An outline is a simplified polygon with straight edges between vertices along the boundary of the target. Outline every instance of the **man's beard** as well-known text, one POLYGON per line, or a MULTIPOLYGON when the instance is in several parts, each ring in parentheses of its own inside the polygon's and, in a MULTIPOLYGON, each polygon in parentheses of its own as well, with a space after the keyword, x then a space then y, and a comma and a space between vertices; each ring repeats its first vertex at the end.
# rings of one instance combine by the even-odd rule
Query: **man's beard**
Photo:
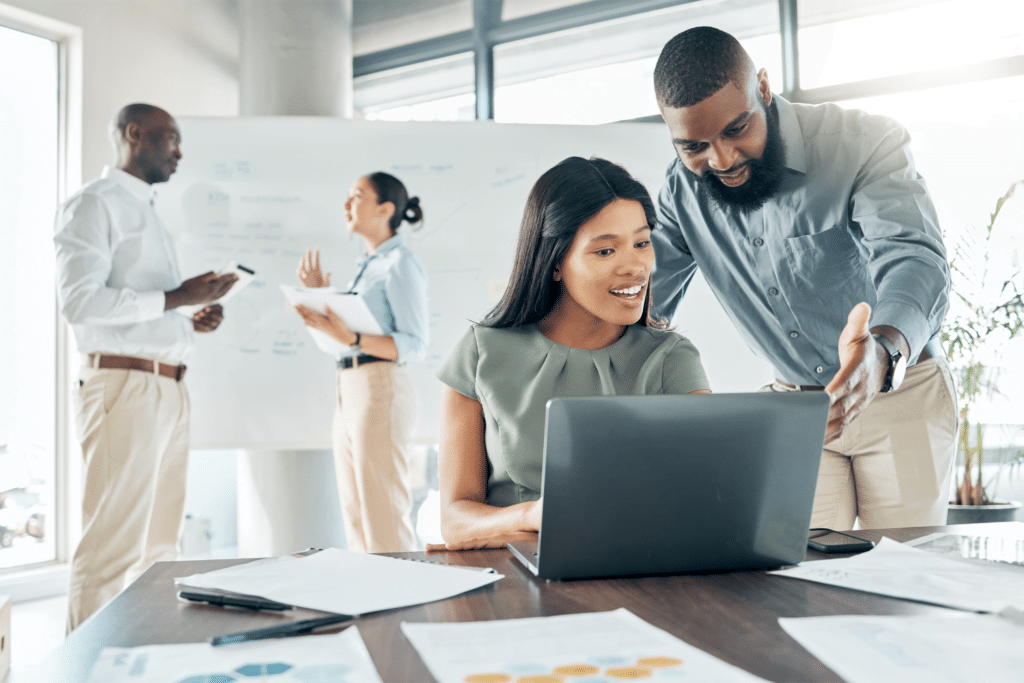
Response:
POLYGON ((785 146, 781 136, 776 108, 763 105, 766 111, 767 129, 767 137, 764 149, 760 158, 748 160, 749 179, 738 187, 728 187, 710 170, 699 176, 690 172, 693 177, 699 179, 699 187, 712 199, 724 206, 731 206, 750 211, 760 208, 778 189, 784 176, 785 162, 785 146))

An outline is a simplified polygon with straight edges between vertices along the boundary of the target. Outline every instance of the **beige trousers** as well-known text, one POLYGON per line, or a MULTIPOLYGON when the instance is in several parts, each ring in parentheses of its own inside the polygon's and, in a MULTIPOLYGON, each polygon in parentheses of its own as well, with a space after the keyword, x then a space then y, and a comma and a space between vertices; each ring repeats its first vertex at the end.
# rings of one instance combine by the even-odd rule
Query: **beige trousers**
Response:
MULTIPOLYGON (((954 383, 945 359, 936 357, 910 367, 899 390, 886 394, 878 394, 865 411, 847 427, 839 438, 826 444, 822 455, 811 522, 811 527, 851 530, 858 518, 860 528, 881 528, 945 525, 953 463, 956 450, 959 418, 954 383)), ((793 390, 776 382, 770 386, 775 391, 793 390)))
POLYGON ((409 373, 404 367, 392 362, 375 362, 337 371, 337 403, 333 426, 333 445, 336 475, 348 549, 360 552, 395 552, 416 550, 417 544, 411 521, 411 441, 417 418, 417 399, 409 373))
POLYGON ((156 561, 176 560, 178 539, 183 521, 189 440, 189 398, 183 383, 144 371, 82 368, 75 396, 76 422, 84 458, 83 533, 72 560, 69 594, 68 628, 69 632, 115 596, 156 561))

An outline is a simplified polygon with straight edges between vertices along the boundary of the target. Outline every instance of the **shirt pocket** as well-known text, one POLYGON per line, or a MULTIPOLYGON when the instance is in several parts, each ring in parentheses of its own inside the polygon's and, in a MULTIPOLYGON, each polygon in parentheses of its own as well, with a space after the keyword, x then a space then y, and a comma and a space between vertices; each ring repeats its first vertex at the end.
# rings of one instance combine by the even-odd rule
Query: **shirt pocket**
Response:
POLYGON ((864 300, 874 305, 874 296, 858 247, 845 225, 840 225, 818 233, 787 238, 786 245, 789 272, 778 274, 786 290, 787 301, 804 334, 813 341, 834 349, 834 345, 846 322, 847 315, 854 304, 864 300))
POLYGON ((811 292, 838 289, 854 277, 863 276, 865 272, 859 249, 849 231, 845 225, 838 225, 827 230, 812 234, 789 237, 785 241, 793 282, 800 289, 811 292))

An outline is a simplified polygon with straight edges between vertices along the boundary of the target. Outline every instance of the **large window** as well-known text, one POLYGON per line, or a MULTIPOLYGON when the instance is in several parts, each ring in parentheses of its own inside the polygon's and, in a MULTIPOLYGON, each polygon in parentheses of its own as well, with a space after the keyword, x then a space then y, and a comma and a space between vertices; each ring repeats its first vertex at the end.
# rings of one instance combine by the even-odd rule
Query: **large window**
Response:
POLYGON ((56 42, 0 26, 0 90, 7 105, 0 107, 0 207, 4 207, 0 230, 0 363, 0 569, 45 562, 56 558, 55 525, 57 362, 52 223, 59 192, 59 46, 56 42))
POLYGON ((494 53, 496 89, 495 120, 509 123, 598 124, 658 115, 658 109, 653 90, 654 66, 664 44, 676 34, 693 26, 712 24, 737 35, 758 66, 767 69, 773 82, 781 86, 781 61, 778 8, 775 0, 720 0, 688 3, 681 6, 496 46, 494 53))

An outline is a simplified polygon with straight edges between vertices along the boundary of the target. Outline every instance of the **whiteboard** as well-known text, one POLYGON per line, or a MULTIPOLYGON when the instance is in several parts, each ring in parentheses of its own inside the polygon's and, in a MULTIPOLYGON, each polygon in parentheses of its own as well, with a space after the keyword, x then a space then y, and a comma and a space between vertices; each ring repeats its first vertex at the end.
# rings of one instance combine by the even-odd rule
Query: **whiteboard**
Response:
MULTIPOLYGON (((517 125, 488 122, 414 123, 351 121, 322 117, 276 117, 268 118, 180 118, 183 158, 173 179, 157 188, 156 210, 176 240, 183 277, 221 268, 233 259, 256 271, 255 281, 225 304, 225 320, 215 333, 198 335, 186 377, 192 401, 192 448, 328 449, 334 404, 334 359, 318 349, 279 289, 279 284, 296 284, 295 271, 305 249, 320 248, 322 267, 337 287, 350 281, 363 242, 346 231, 343 207, 349 185, 358 177, 380 169, 396 175, 421 202, 426 220, 422 230, 407 233, 409 246, 425 264, 429 279, 430 345, 427 360, 409 365, 419 400, 418 442, 437 442, 440 383, 433 375, 470 322, 480 320, 498 301, 511 269, 519 225, 528 192, 540 174, 567 156, 600 156, 622 164, 655 195, 674 151, 661 124, 612 124, 604 126, 517 125)), ((750 355, 706 286, 698 283, 679 309, 679 329, 698 345, 715 391, 751 390, 771 378, 764 364, 750 355)))

